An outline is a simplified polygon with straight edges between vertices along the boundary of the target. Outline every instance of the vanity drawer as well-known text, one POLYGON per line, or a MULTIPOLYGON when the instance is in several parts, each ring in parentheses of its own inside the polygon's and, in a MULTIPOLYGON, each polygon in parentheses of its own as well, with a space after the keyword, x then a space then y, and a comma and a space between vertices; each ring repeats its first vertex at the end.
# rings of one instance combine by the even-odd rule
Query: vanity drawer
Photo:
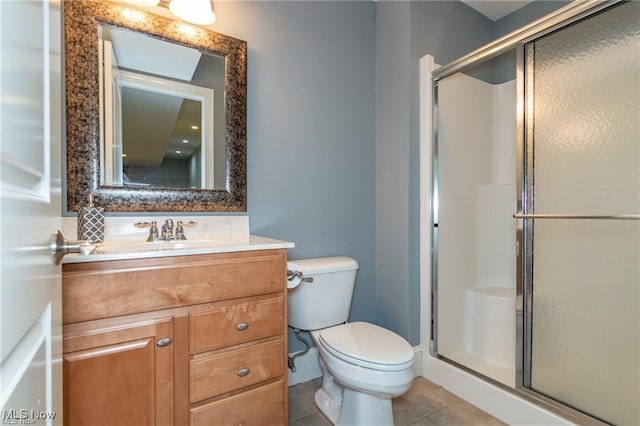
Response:
POLYGON ((284 406, 284 389, 286 385, 282 380, 275 382, 226 398, 196 407, 190 408, 190 426, 228 425, 261 426, 266 425, 286 425, 284 406))
POLYGON ((281 334, 284 329, 284 308, 283 295, 277 297, 220 307, 205 312, 193 313, 189 315, 189 332, 190 354, 195 354, 281 334))
POLYGON ((197 255, 68 264, 63 264, 63 304, 74 308, 63 310, 63 323, 65 324, 179 307, 282 292, 285 288, 286 250, 265 250, 263 251, 197 255))
POLYGON ((190 365, 190 399, 192 403, 216 396, 271 379, 277 378, 284 375, 284 352, 283 339, 279 338, 272 341, 253 345, 199 359, 191 360, 190 365))

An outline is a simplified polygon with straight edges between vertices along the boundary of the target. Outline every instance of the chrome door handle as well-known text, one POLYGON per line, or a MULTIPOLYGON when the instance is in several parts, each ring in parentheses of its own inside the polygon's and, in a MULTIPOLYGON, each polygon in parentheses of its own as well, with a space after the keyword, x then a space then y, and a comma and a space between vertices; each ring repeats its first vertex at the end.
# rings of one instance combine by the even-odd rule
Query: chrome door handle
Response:
POLYGON ((248 329, 249 325, 247 322, 241 322, 236 324, 236 329, 239 331, 244 331, 248 329))
POLYGON ((239 377, 243 377, 247 376, 250 372, 250 369, 245 367, 246 368, 241 368, 237 373, 237 374, 239 377))
POLYGON ((91 240, 66 240, 60 230, 54 230, 50 242, 50 247, 52 259, 56 265, 59 265, 65 255, 69 253, 81 253, 85 255, 91 254, 95 251, 97 246, 92 244, 91 240))

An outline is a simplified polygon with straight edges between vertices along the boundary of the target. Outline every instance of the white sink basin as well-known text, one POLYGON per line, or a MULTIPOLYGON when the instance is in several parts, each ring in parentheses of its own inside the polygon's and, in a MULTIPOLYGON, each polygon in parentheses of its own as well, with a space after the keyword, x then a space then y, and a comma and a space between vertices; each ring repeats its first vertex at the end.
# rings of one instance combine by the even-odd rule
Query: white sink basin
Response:
POLYGON ((237 243, 242 241, 223 239, 215 240, 203 239, 201 240, 180 240, 164 241, 144 242, 125 240, 108 242, 99 244, 94 254, 120 254, 178 250, 203 249, 226 246, 232 243, 237 243))

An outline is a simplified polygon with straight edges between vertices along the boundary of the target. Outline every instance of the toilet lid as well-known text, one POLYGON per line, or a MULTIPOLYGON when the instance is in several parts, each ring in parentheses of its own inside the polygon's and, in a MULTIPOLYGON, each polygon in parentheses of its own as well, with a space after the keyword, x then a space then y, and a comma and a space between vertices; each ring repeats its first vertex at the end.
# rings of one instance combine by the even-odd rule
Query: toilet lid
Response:
POLYGON ((412 366, 414 358, 414 351, 408 342, 397 334, 378 326, 364 322, 354 322, 321 330, 319 334, 319 341, 327 350, 337 357, 354 364, 374 369, 388 371, 405 369, 412 366))

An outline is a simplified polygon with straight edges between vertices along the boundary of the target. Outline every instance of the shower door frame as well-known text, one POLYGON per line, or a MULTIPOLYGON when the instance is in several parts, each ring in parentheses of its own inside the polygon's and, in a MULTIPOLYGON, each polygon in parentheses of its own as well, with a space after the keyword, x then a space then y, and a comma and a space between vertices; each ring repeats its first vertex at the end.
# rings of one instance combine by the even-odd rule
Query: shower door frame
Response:
POLYGON ((533 154, 529 148, 526 117, 533 117, 530 105, 525 105, 525 95, 527 82, 525 78, 525 44, 628 0, 576 0, 568 5, 448 64, 436 69, 432 73, 432 164, 431 233, 431 315, 430 322, 431 332, 430 351, 431 355, 488 381, 504 390, 514 393, 570 420, 582 424, 602 425, 606 423, 532 390, 527 388, 531 385, 531 341, 525 342, 524 335, 531 335, 531 290, 533 257, 532 249, 533 236, 527 216, 533 209, 533 201, 530 196, 533 192, 533 182, 528 175, 533 169, 533 154), (515 218, 516 222, 516 325, 517 332, 516 347, 516 385, 514 389, 476 371, 438 354, 437 304, 438 282, 438 92, 438 81, 512 50, 516 50, 516 91, 517 95, 516 152, 516 191, 517 201, 515 218))

